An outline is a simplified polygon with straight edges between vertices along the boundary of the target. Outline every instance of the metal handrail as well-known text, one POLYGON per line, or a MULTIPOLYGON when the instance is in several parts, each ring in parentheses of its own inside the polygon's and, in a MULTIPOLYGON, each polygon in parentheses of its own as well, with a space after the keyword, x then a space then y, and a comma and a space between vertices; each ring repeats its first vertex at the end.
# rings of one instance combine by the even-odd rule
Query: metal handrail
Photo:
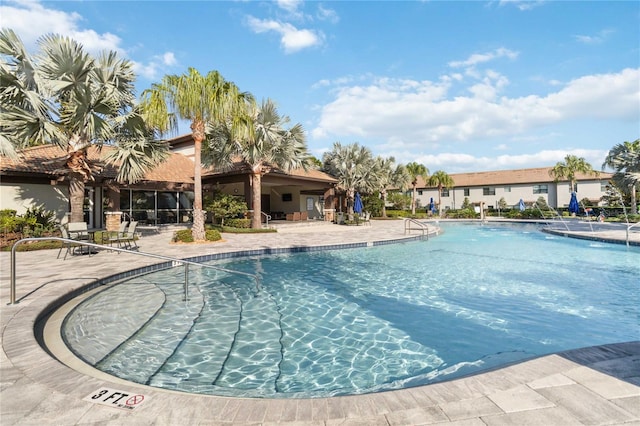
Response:
POLYGON ((640 226, 640 222, 637 222, 633 224, 627 223, 626 234, 626 245, 629 246, 629 241, 630 235, 629 237, 629 232, 633 227, 640 226))
POLYGON ((424 237, 425 234, 425 230, 426 230, 427 240, 429 237, 429 228, 428 224, 421 222, 411 218, 405 218, 405 223, 404 221, 405 229, 405 234, 406 236, 408 230, 410 232, 412 229, 421 230, 424 237), (413 223, 417 224, 420 228, 411 228, 410 224, 413 223))
POLYGON ((106 249, 110 251, 123 252, 172 262, 172 267, 177 263, 184 264, 185 270, 184 295, 186 301, 188 293, 188 265, 194 265, 228 273, 242 275, 253 278, 256 284, 257 291, 260 291, 260 281, 258 276, 253 274, 237 271, 184 259, 179 259, 161 255, 112 247, 107 247, 103 245, 58 237, 32 237, 19 240, 13 246, 11 250, 10 287, 10 305, 16 304, 16 250, 18 246, 26 242, 33 241, 57 241, 69 243, 79 246, 85 246, 106 249))
POLYGON ((264 216, 265 216, 266 226, 267 228, 269 225, 269 220, 271 220, 271 216, 270 215, 266 213, 261 211, 261 215, 264 216))

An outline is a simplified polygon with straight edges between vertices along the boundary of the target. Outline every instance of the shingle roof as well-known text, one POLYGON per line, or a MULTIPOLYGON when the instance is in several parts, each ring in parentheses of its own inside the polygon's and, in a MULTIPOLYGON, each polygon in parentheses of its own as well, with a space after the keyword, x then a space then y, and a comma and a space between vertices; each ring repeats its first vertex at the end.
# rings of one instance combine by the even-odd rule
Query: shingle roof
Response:
MULTIPOLYGON (((552 167, 543 167, 541 168, 536 168, 509 170, 451 174, 449 175, 455 183, 454 187, 490 186, 497 185, 507 185, 528 184, 549 183, 555 180, 548 174, 552 167)), ((598 179, 597 177, 582 173, 576 173, 577 181, 598 179)), ((428 188, 429 186, 425 183, 425 179, 419 176, 417 188, 428 188)), ((612 173, 601 172, 599 178, 603 180, 611 179, 612 173)))
MULTIPOLYGON (((55 145, 42 145, 21 150, 18 159, 14 159, 2 156, 0 166, 0 174, 29 174, 43 175, 53 178, 61 174, 55 171, 63 169, 67 152, 55 145)), ((164 162, 152 170, 146 173, 144 180, 148 181, 186 183, 193 183, 193 160, 181 154, 171 153, 164 162)), ((114 179, 117 175, 117 167, 106 165, 102 159, 103 155, 115 148, 108 146, 103 146, 101 151, 95 146, 90 146, 88 150, 88 158, 96 167, 95 177, 106 179, 114 179)), ((313 168, 305 172, 302 168, 286 173, 275 169, 273 173, 282 174, 315 181, 320 181, 332 183, 337 181, 334 177, 313 168)), ((218 174, 214 171, 203 171, 203 176, 210 176, 218 174)))
MULTIPOLYGON (((17 159, 8 158, 3 156, 0 166, 0 174, 23 174, 27 173, 55 177, 60 176, 58 170, 63 169, 67 153, 59 147, 54 145, 42 145, 21 150, 17 159)), ((166 182, 193 183, 193 162, 181 154, 171 154, 164 162, 146 174, 144 180, 166 182)), ((115 148, 103 145, 102 150, 95 146, 90 146, 87 152, 88 158, 96 167, 95 176, 104 179, 114 179, 117 175, 117 167, 106 165, 102 159, 104 154, 115 148)))

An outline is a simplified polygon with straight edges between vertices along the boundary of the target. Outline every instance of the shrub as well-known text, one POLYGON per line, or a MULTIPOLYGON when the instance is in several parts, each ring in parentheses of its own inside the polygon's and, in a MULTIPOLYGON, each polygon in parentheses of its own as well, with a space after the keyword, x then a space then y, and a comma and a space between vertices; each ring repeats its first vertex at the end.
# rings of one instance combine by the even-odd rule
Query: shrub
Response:
POLYGON ((208 241, 218 241, 222 239, 220 232, 214 229, 210 229, 205 231, 205 239, 208 241))
POLYGON ((445 217, 449 218, 464 219, 473 219, 479 217, 479 214, 475 213, 475 211, 473 207, 469 208, 465 208, 456 210, 449 210, 445 211, 445 217))
POLYGON ((225 225, 229 227, 240 228, 250 228, 251 226, 251 220, 249 219, 241 219, 235 218, 237 219, 227 219, 225 223, 225 225))
POLYGON ((17 230, 18 224, 20 220, 16 215, 17 211, 12 209, 4 209, 0 211, 0 230, 5 233, 10 232, 14 232, 17 230))
POLYGON ((35 224, 41 225, 43 229, 48 231, 53 229, 55 226, 55 213, 52 211, 48 211, 41 207, 35 207, 27 209, 23 217, 28 221, 35 221, 35 224))
POLYGON ((175 242, 186 242, 184 243, 192 242, 194 241, 192 233, 193 232, 189 229, 185 230, 180 230, 175 232, 172 241, 175 242))
MULTIPOLYGON (((171 242, 178 242, 189 243, 194 242, 194 238, 190 229, 180 230, 175 232, 171 242)), ((215 229, 207 229, 205 232, 205 240, 210 241, 218 241, 222 239, 221 235, 219 231, 215 229)))

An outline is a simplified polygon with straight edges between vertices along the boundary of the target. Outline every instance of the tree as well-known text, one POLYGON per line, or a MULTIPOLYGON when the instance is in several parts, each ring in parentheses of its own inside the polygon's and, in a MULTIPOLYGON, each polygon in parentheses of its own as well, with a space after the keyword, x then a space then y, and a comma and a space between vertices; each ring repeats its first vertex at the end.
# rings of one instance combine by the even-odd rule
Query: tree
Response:
POLYGON ((404 166, 400 165, 395 165, 395 161, 394 157, 383 158, 381 157, 376 157, 374 161, 374 168, 372 176, 373 177, 374 185, 379 192, 382 200, 382 207, 381 209, 382 217, 386 217, 386 205, 389 188, 399 188, 404 191, 408 185, 410 178, 404 166))
POLYGON ((261 228, 261 186, 262 176, 270 172, 275 168, 288 172, 294 169, 302 168, 306 170, 311 164, 311 157, 308 153, 305 141, 305 135, 302 125, 298 123, 289 128, 284 127, 290 120, 288 116, 281 116, 278 112, 275 104, 270 100, 263 101, 260 107, 252 107, 245 123, 249 128, 234 138, 229 121, 225 125, 211 126, 207 127, 207 143, 205 147, 205 162, 224 170, 232 167, 235 161, 239 161, 251 170, 252 228, 261 228))
POLYGON ((445 171, 439 170, 429 177, 428 184, 430 186, 434 186, 438 188, 438 205, 439 215, 442 216, 441 195, 443 188, 450 188, 454 186, 454 181, 445 171))
POLYGON ((212 212, 214 221, 219 217, 221 225, 224 226, 224 218, 232 218, 247 211, 247 206, 245 201, 240 199, 240 197, 224 193, 218 190, 215 190, 210 199, 205 199, 205 206, 206 210, 212 212))
POLYGON ((411 205, 411 197, 407 195, 403 192, 391 192, 388 196, 388 201, 393 204, 394 209, 404 210, 411 205))
POLYGON ((620 144, 615 145, 609 152, 602 165, 602 169, 608 166, 614 169, 615 173, 613 179, 617 186, 623 189, 622 191, 630 196, 631 214, 638 214, 637 198, 636 194, 638 190, 638 182, 640 182, 640 139, 637 139, 633 142, 626 141, 620 144))
POLYGON ((206 137, 205 128, 207 124, 232 123, 232 133, 246 129, 242 118, 247 109, 253 102, 253 96, 246 92, 241 92, 235 84, 225 80, 219 72, 212 71, 203 76, 195 68, 189 68, 187 73, 182 75, 166 75, 160 83, 156 83, 142 93, 142 108, 149 122, 163 132, 173 131, 177 129, 177 119, 189 120, 194 142, 194 196, 192 233, 195 241, 205 241, 204 214, 202 200, 202 144, 206 137))
POLYGON ((426 180, 429 175, 429 170, 423 165, 415 162, 411 162, 405 166, 405 167, 411 178, 411 183, 413 190, 411 207, 412 215, 415 215, 416 207, 417 185, 417 180, 420 175, 426 180))
POLYGON ((566 155, 564 161, 565 162, 559 162, 549 171, 549 175, 554 178, 554 181, 557 182, 562 179, 568 180, 570 184, 570 191, 575 192, 576 176, 578 172, 590 175, 597 176, 599 175, 585 159, 572 155, 566 155))
POLYGON ((38 42, 40 54, 34 57, 28 54, 22 42, 11 29, 0 30, 0 54, 2 58, 0 69, 0 128, 0 148, 3 154, 13 155, 15 151, 30 145, 55 144, 67 153, 60 161, 65 165, 58 172, 69 180, 70 222, 84 222, 83 206, 86 181, 92 181, 100 165, 89 161, 87 153, 91 145, 114 147, 103 158, 104 162, 119 166, 118 181, 133 183, 142 178, 146 172, 164 160, 169 153, 166 143, 155 139, 153 131, 148 128, 135 103, 134 83, 135 79, 131 62, 118 58, 116 52, 104 52, 94 58, 84 51, 83 46, 70 38, 54 35, 43 36, 38 42))
POLYGON ((371 174, 373 170, 373 157, 371 151, 367 148, 356 143, 344 146, 339 142, 335 142, 332 151, 326 152, 323 156, 323 169, 338 180, 338 187, 345 190, 348 202, 348 214, 353 216, 353 203, 356 190, 361 190, 369 189, 372 181, 371 174))

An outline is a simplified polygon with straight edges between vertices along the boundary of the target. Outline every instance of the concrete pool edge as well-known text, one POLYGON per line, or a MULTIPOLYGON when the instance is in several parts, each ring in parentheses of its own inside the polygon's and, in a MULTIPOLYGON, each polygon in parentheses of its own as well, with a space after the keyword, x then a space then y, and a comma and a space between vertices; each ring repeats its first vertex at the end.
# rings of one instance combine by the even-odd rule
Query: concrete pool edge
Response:
POLYGON ((602 424, 612 421, 620 423, 640 420, 640 414, 632 408, 640 405, 640 388, 569 360, 560 355, 550 355, 482 374, 427 386, 377 394, 309 400, 254 400, 238 398, 211 397, 149 391, 136 385, 126 386, 85 376, 52 359, 35 339, 33 333, 35 321, 45 310, 50 309, 52 300, 92 282, 93 277, 66 282, 64 290, 43 289, 44 293, 21 304, 2 307, 3 325, 2 390, 0 397, 2 424, 67 424, 105 422, 150 424, 154 423, 257 424, 331 424, 335 422, 361 424, 397 424, 441 422, 476 419, 484 424, 508 419, 517 424, 517 418, 570 420, 602 424), (127 412, 92 404, 81 399, 102 386, 146 393, 150 400, 135 411, 127 412), (577 405, 602 408, 599 412, 585 413, 577 405), (562 403, 564 393, 570 396, 566 403, 562 403), (606 422, 600 416, 607 414, 606 422))

